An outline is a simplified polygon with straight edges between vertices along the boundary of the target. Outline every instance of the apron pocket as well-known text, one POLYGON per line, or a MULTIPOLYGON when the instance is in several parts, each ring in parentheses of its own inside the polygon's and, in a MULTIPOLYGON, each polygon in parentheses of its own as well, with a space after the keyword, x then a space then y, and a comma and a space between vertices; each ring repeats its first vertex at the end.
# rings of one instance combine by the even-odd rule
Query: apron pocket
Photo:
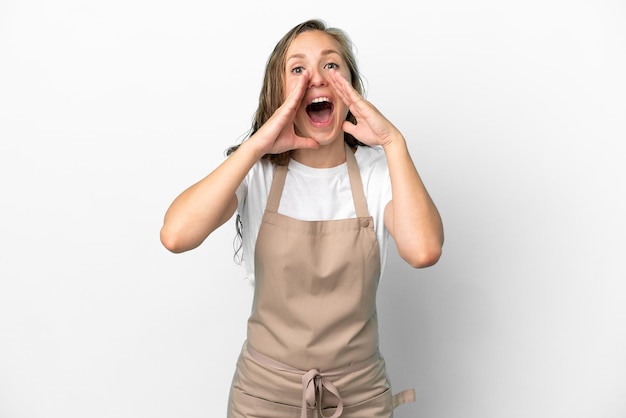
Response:
POLYGON ((388 389, 376 396, 359 403, 344 407, 342 418, 361 418, 365 417, 370 418, 391 418, 393 410, 391 389, 388 389))
POLYGON ((247 394, 236 388, 232 388, 228 411, 228 418, 300 418, 301 411, 300 407, 293 406, 270 401, 247 394))

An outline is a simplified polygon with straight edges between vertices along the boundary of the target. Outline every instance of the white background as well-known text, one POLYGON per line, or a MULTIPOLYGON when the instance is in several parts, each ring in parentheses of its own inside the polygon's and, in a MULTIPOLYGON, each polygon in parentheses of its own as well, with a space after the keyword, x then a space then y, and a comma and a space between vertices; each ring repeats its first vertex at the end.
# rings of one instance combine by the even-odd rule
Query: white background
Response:
POLYGON ((416 387, 417 403, 398 408, 396 417, 461 418, 626 418, 626 309, 625 226, 626 5, 620 0, 438 1, 330 2, 240 2, 117 0, 0 0, 0 418, 191 418, 224 416, 230 381, 243 338, 252 293, 233 257, 234 225, 231 221, 194 251, 180 255, 169 254, 157 239, 163 215, 174 196, 209 172, 248 130, 257 102, 265 62, 277 40, 295 24, 316 16, 348 31, 358 48, 357 56, 368 87, 368 98, 404 132, 419 170, 444 218, 446 241, 443 257, 435 267, 414 271, 399 260, 393 247, 379 293, 381 344, 395 389, 416 387))

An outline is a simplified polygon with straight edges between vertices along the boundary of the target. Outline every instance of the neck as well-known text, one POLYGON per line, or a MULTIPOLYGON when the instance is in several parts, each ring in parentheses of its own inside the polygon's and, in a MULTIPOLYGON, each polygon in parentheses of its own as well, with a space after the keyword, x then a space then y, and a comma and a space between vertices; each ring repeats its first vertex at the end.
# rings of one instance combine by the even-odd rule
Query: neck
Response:
POLYGON ((316 149, 297 149, 292 151, 291 157, 298 162, 307 166, 315 168, 328 168, 338 166, 346 161, 344 141, 342 140, 337 140, 327 145, 321 146, 316 149))

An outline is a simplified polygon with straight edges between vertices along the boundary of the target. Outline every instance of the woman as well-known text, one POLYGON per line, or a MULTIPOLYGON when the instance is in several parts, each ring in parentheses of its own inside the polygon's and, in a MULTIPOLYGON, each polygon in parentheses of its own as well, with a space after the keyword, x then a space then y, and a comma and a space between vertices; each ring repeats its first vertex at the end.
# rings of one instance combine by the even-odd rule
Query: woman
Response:
POLYGON ((323 21, 311 20, 295 26, 278 43, 268 61, 258 108, 249 138, 230 150, 229 156, 212 173, 180 194, 168 209, 161 232, 162 243, 174 253, 193 249, 237 211, 241 224, 244 264, 256 280, 253 307, 248 323, 248 335, 239 358, 231 388, 228 417, 390 417, 395 406, 411 400, 412 390, 392 396, 383 359, 379 353, 375 296, 385 256, 388 235, 392 236, 401 257, 415 269, 430 266, 439 260, 443 243, 443 230, 440 217, 415 168, 402 135, 375 107, 362 97, 362 85, 349 38, 339 29, 326 27, 323 21))

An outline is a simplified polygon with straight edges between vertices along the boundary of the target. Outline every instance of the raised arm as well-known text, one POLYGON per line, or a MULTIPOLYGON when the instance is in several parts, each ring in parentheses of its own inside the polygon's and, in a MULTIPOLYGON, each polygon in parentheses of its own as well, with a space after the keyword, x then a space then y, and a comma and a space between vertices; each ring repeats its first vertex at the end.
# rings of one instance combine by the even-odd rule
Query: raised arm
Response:
POLYGON ((303 76, 291 92, 282 105, 262 127, 227 158, 210 174, 184 191, 175 199, 166 212, 163 225, 160 232, 160 240, 168 250, 178 253, 196 248, 216 229, 232 216, 237 206, 236 190, 255 163, 265 154, 277 154, 296 148, 315 148, 319 145, 310 138, 299 137, 295 133, 293 122, 294 116, 306 89, 309 76, 303 76))
POLYGON ((348 121, 344 122, 344 130, 362 142, 371 145, 381 145, 385 151, 390 173, 392 192, 392 200, 386 205, 384 217, 386 226, 395 241, 399 254, 407 263, 416 268, 428 267, 436 263, 440 257, 444 238, 441 218, 418 173, 410 156, 405 139, 395 126, 382 115, 377 109, 354 90, 349 82, 342 78, 337 72, 331 71, 331 80, 335 89, 357 120, 356 125, 348 121))
POLYGON ((416 268, 428 267, 436 263, 441 255, 444 237, 441 218, 412 161, 404 139, 401 134, 397 131, 384 147, 388 163, 391 181, 392 193, 392 200, 386 205, 384 217, 386 226, 393 237, 401 257, 412 266, 416 268))
POLYGON ((219 166, 207 176, 184 191, 175 199, 166 212, 160 234, 161 241, 168 250, 178 253, 193 249, 200 245, 211 233, 225 222, 232 216, 237 206, 236 190, 243 180, 250 169, 261 156, 248 141, 244 141, 237 151, 232 154, 219 166))

